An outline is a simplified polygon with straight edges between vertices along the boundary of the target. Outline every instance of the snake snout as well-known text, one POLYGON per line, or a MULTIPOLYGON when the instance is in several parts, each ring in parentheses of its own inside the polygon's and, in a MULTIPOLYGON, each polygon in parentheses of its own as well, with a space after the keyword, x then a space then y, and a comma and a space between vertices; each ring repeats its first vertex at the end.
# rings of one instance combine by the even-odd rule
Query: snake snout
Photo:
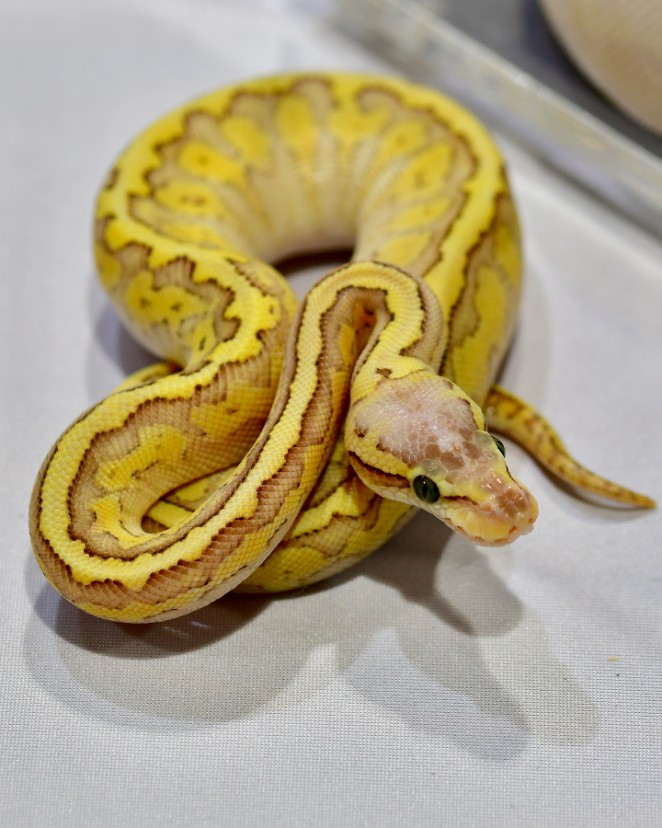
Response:
POLYGON ((516 480, 511 479, 487 498, 479 507, 485 522, 485 539, 481 541, 487 545, 500 545, 509 543, 518 537, 531 531, 534 523, 538 516, 538 505, 536 500, 530 492, 516 480))
POLYGON ((454 530, 477 544, 489 546, 499 546, 509 544, 520 536, 530 532, 538 515, 537 501, 525 487, 512 478, 507 479, 496 474, 493 479, 486 481, 472 497, 450 498, 446 501, 444 520, 454 530))

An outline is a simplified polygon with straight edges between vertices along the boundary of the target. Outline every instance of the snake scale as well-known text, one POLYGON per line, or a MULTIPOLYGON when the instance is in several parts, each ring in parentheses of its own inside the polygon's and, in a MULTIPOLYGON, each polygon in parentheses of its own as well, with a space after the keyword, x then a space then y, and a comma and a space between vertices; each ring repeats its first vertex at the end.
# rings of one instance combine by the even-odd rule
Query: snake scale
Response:
POLYGON ((451 99, 403 80, 351 74, 307 73, 258 79, 217 91, 176 110, 143 132, 120 156, 101 189, 96 210, 95 251, 101 280, 129 329, 164 361, 140 371, 76 420, 52 448, 36 480, 30 510, 30 530, 36 558, 49 581, 70 602, 99 617, 131 622, 161 621, 205 606, 231 589, 277 591, 302 587, 345 569, 382 545, 421 507, 476 543, 500 545, 529 530, 537 515, 536 500, 506 469, 503 444, 486 430, 488 426, 518 441, 559 478, 599 495, 636 506, 651 506, 653 501, 590 473, 569 456, 554 429, 532 408, 493 383, 517 321, 522 269, 518 221, 501 156, 482 124, 451 99), (351 261, 319 280, 300 305, 274 264, 298 253, 352 248, 351 261))

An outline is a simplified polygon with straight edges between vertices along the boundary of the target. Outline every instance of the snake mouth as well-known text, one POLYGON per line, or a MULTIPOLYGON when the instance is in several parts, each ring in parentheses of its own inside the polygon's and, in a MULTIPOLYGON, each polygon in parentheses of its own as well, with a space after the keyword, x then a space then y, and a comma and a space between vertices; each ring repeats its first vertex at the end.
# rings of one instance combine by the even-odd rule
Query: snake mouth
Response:
POLYGON ((521 507, 515 511, 497 507, 490 501, 480 503, 465 496, 452 496, 442 497, 439 503, 440 516, 444 523, 455 532, 475 544, 493 547, 507 545, 517 538, 530 532, 538 515, 538 507, 535 499, 526 489, 519 489, 518 494, 521 507))

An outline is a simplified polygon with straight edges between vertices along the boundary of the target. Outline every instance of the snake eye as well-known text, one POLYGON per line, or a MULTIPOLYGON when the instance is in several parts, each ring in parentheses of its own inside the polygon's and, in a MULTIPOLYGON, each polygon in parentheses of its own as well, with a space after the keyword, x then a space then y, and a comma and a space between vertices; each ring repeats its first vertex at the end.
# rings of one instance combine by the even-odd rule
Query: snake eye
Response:
POLYGON ((505 457, 506 453, 505 445, 503 443, 499 438, 492 436, 493 439, 500 453, 505 457))
POLYGON ((439 488, 433 480, 428 477, 423 475, 418 475, 412 482, 412 487, 417 497, 421 500, 427 503, 433 503, 439 500, 440 496, 439 488))

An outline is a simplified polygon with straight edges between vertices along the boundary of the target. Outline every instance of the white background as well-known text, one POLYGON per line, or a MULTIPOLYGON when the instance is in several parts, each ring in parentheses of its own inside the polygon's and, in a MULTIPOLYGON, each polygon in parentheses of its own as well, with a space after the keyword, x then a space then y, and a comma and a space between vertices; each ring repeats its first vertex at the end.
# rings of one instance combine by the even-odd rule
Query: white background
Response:
MULTIPOLYGON (((120 327, 95 279, 90 249, 91 214, 97 187, 119 148, 158 115, 201 92, 255 75, 301 68, 390 69, 342 35, 324 14, 334 4, 184 0, 3 0, 0 16, 0 361, 2 550, 0 584, 0 825, 254 826, 658 826, 662 773, 662 520, 659 512, 629 512, 588 503, 559 488, 515 447, 508 447, 512 468, 539 497, 541 516, 534 532, 507 549, 483 553, 424 516, 368 561, 321 588, 281 599, 228 598, 187 618, 149 627, 124 627, 87 617, 58 598, 33 562, 27 531, 27 503, 38 465, 66 424, 149 358, 120 327)), ((503 141, 526 233, 527 285, 519 332, 505 374, 505 384, 547 412, 581 460, 614 478, 660 498, 662 245, 503 141)))

